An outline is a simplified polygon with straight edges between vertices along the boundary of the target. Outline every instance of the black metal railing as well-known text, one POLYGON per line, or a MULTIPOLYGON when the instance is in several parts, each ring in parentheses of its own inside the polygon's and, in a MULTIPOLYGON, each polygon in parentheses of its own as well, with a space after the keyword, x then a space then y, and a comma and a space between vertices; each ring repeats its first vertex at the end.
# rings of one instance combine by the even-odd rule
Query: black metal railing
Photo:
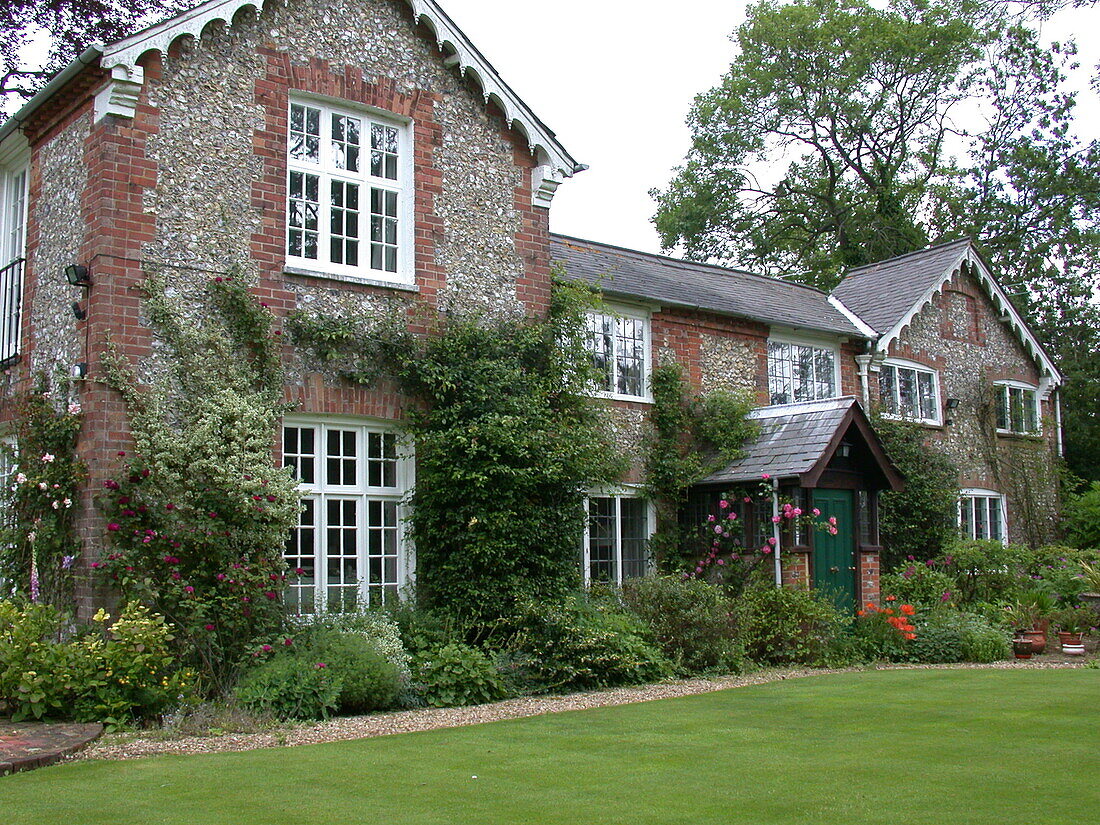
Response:
POLYGON ((0 366, 12 362, 19 353, 20 347, 24 259, 18 258, 0 269, 0 366))

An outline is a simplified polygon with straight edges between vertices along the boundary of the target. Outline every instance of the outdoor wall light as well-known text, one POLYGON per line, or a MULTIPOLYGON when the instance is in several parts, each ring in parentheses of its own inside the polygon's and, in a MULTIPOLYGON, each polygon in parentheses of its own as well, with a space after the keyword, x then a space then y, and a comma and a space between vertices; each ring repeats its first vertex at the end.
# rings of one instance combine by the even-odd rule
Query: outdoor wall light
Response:
POLYGON ((92 282, 88 268, 82 265, 70 264, 64 268, 65 277, 70 285, 88 288, 92 287, 92 282))
POLYGON ((76 380, 82 380, 87 377, 88 369, 88 364, 85 362, 80 362, 73 365, 72 370, 72 377, 76 380))
POLYGON ((851 448, 851 444, 842 441, 838 446, 836 451, 836 455, 841 458, 847 458, 850 456, 851 448))
POLYGON ((951 415, 952 411, 958 408, 960 400, 956 398, 947 398, 945 401, 945 410, 946 414, 944 420, 944 425, 949 426, 953 424, 953 418, 951 415))
POLYGON ((87 312, 83 309, 78 301, 74 301, 71 306, 74 317, 78 320, 85 320, 87 317, 87 312))

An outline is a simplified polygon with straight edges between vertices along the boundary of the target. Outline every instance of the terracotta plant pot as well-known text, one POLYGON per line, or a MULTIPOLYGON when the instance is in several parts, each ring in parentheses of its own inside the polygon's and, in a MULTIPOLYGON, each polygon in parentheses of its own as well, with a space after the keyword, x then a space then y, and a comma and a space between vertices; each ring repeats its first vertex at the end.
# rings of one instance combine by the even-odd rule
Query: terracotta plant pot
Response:
POLYGON ((1014 638, 1012 642, 1015 658, 1020 659, 1030 659, 1032 655, 1032 639, 1020 637, 1021 638, 1014 638))
POLYGON ((1036 628, 1022 631, 1022 635, 1030 640, 1032 644, 1032 652, 1037 655, 1041 654, 1045 651, 1047 640, 1044 631, 1036 628))
POLYGON ((1080 656, 1084 656, 1084 648, 1082 634, 1065 632, 1058 632, 1062 653, 1066 655, 1080 656))

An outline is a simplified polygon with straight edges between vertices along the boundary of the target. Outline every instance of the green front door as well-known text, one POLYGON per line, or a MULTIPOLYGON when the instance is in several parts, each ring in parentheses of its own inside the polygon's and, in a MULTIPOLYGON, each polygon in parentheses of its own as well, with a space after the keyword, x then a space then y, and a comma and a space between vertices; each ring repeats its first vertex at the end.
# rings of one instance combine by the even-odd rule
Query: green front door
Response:
POLYGON ((826 529, 818 529, 814 536, 813 577, 815 589, 829 595, 842 610, 850 611, 854 609, 855 597, 855 543, 853 493, 849 490, 814 489, 813 494, 814 506, 822 512, 819 521, 827 523, 829 518, 836 518, 836 534, 826 529))

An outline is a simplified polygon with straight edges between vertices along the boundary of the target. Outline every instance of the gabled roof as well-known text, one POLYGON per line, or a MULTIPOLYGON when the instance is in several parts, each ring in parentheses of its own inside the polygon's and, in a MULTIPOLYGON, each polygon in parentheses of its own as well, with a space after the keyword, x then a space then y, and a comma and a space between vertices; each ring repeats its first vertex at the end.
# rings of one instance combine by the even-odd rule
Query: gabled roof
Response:
POLYGON ((963 239, 850 270, 832 293, 880 334, 887 334, 896 326, 929 290, 934 288, 947 273, 951 273, 965 260, 970 249, 970 240, 963 239))
POLYGON ((903 477, 889 460, 856 399, 851 396, 831 399, 758 408, 750 413, 749 418, 759 424, 759 435, 745 446, 743 457, 698 483, 705 485, 733 484, 759 481, 764 474, 775 480, 797 479, 803 487, 815 487, 841 441, 854 429, 863 448, 856 452, 862 457, 864 475, 878 476, 883 487, 898 490, 904 485, 903 477))
POLYGON ((556 234, 551 234, 551 258, 564 266, 566 277, 598 286, 606 295, 726 314, 769 324, 863 339, 870 337, 829 300, 829 296, 811 287, 743 271, 686 261, 556 234))
POLYGON ((1042 374, 1057 385, 1062 379, 1061 373, 995 278, 969 238, 931 247, 851 270, 831 294, 879 333, 877 348, 883 352, 888 351, 889 346, 957 273, 964 268, 979 281, 1005 323, 1039 367, 1042 374))
MULTIPOLYGON (((575 161, 553 133, 500 77, 495 69, 434 0, 403 0, 411 9, 414 20, 425 25, 434 35, 441 52, 440 60, 448 66, 456 67, 460 75, 473 81, 480 90, 486 104, 493 103, 501 110, 508 125, 523 134, 540 164, 551 167, 550 176, 558 181, 586 168, 575 161)), ((210 0, 120 41, 108 44, 94 44, 60 74, 67 80, 94 60, 124 87, 125 107, 137 104, 136 85, 139 89, 144 77, 137 61, 148 51, 166 52, 171 44, 183 36, 199 37, 204 28, 214 22, 230 25, 238 11, 250 7, 258 12, 267 0, 210 0)), ((0 129, 0 143, 15 129, 15 125, 24 120, 57 91, 61 84, 49 83, 0 129)), ((107 110, 115 114, 123 113, 119 108, 107 110)))

